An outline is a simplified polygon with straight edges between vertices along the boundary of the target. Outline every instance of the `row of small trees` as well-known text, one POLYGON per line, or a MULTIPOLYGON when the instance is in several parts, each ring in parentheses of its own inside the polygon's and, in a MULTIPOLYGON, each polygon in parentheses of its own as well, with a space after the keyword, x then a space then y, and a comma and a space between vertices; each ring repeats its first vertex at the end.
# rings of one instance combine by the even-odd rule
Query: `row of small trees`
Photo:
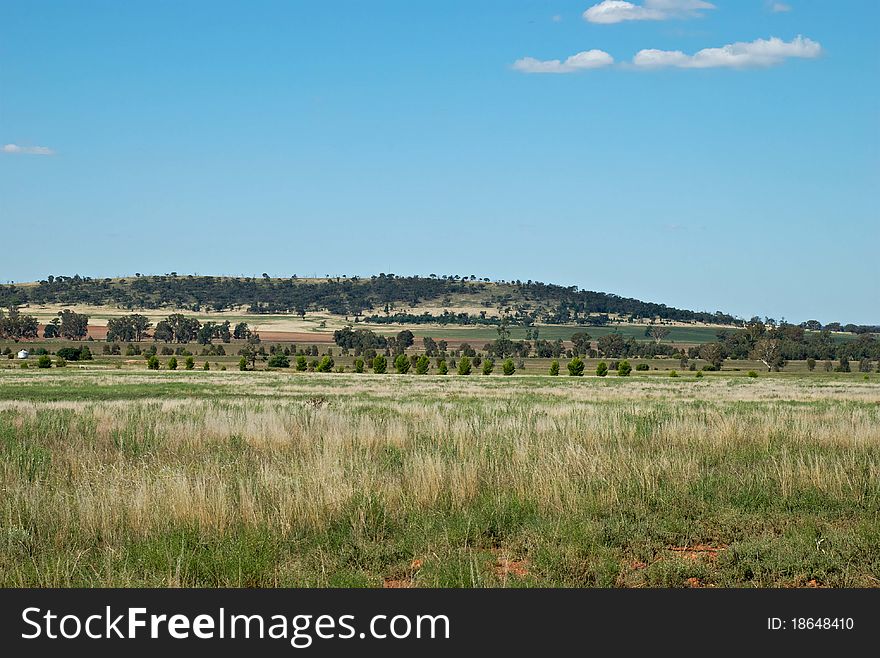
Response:
MULTIPOLYGON (((294 368, 300 372, 334 372, 335 364, 333 357, 326 354, 322 359, 307 359, 305 355, 299 354, 292 365, 287 355, 278 353, 269 358, 267 365, 270 368, 294 368)), ((428 374, 431 366, 429 358, 425 355, 411 358, 405 354, 399 354, 391 364, 397 374, 407 374, 413 371, 419 375, 428 374)), ((365 373, 369 367, 375 375, 388 373, 389 359, 381 354, 368 361, 358 356, 354 362, 354 373, 365 373)), ((462 376, 471 375, 476 367, 470 357, 462 356, 455 365, 458 374, 462 376)), ((575 357, 566 364, 569 375, 580 377, 584 375, 586 364, 580 357, 575 357)), ((629 376, 633 369, 629 361, 624 360, 614 365, 618 376, 629 376)), ((513 375, 517 369, 513 360, 508 358, 501 363, 501 372, 506 376, 513 375)), ((491 359, 481 360, 481 373, 487 376, 493 374, 495 367, 495 361, 491 359)), ((602 360, 596 367, 596 376, 605 377, 609 372, 609 365, 602 360)), ((446 375, 450 371, 446 359, 438 359, 437 374, 446 375)), ((560 370, 559 361, 555 360, 550 364, 549 375, 558 377, 560 370)), ((239 369, 245 371, 254 365, 243 355, 239 362, 239 369)), ((343 367, 335 370, 341 372, 343 367)))
MULTIPOLYGON (((583 377, 586 365, 584 361, 578 357, 575 357, 567 363, 567 368, 570 376, 583 377)), ((618 376, 629 376, 632 371, 632 367, 628 360, 623 360, 616 364, 616 369, 618 376)), ((609 371, 609 367, 606 362, 600 361, 597 365, 595 374, 600 377, 604 377, 608 375, 609 371)), ((555 360, 551 363, 549 375, 556 376, 559 374, 559 362, 555 360)))

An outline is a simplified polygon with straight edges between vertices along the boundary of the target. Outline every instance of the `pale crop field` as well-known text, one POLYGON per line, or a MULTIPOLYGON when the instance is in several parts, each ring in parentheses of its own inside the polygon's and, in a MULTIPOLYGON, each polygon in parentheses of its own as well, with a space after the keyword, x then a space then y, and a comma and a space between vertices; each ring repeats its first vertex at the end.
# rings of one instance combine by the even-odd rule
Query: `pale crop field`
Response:
POLYGON ((880 584, 880 385, 851 378, 766 377, 624 378, 403 376, 274 372, 172 372, 65 370, 0 371, 0 586, 365 586, 369 587, 598 586, 874 587, 880 584))

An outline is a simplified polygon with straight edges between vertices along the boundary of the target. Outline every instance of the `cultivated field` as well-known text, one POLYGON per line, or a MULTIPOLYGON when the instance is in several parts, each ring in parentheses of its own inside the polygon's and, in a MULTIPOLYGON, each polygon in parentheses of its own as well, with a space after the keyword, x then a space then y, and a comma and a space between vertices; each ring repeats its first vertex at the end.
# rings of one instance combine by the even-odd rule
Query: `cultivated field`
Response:
POLYGON ((0 586, 574 586, 763 586, 880 586, 880 389, 874 377, 772 375, 753 379, 719 372, 701 379, 635 375, 628 378, 398 376, 280 372, 85 370, 0 370, 0 586))
MULTIPOLYGON (((352 318, 327 312, 312 312, 302 318, 294 314, 247 314, 244 310, 220 312, 194 312, 186 309, 164 308, 160 310, 140 310, 136 311, 147 316, 154 325, 172 313, 180 313, 203 322, 219 322, 228 321, 234 325, 243 321, 260 334, 264 341, 290 341, 304 343, 333 343, 333 331, 352 325, 352 318)), ((426 336, 458 343, 466 341, 482 344, 496 339, 498 335, 496 327, 491 325, 425 324, 386 324, 360 323, 357 328, 370 329, 380 334, 391 335, 405 329, 413 331, 419 339, 426 336)), ((57 317, 58 312, 67 309, 89 316, 89 335, 101 341, 106 337, 107 320, 130 314, 131 310, 108 306, 68 305, 31 305, 23 310, 38 319, 42 326, 57 317)), ((640 340, 648 340, 645 336, 646 324, 619 320, 604 326, 552 325, 537 325, 540 337, 546 340, 569 340, 572 334, 585 331, 595 338, 614 332, 640 340)), ((715 341, 718 330, 731 329, 722 325, 693 324, 666 322, 669 333, 662 341, 686 345, 715 341)), ((466 311, 478 315, 481 309, 454 305, 449 309, 424 306, 400 309, 404 311, 420 314, 424 312, 441 313, 445 310, 466 311)), ((521 326, 510 326, 510 335, 512 340, 522 340, 532 328, 521 326)), ((835 337, 842 341, 848 337, 843 335, 835 337)))

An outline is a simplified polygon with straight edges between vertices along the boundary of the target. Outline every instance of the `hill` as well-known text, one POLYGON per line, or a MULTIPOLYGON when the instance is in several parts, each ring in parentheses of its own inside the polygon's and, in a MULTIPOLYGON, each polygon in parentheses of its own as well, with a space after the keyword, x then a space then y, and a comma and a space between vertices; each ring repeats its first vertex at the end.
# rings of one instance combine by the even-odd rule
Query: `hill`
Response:
POLYGON ((372 323, 498 324, 505 315, 514 325, 564 324, 603 325, 612 317, 639 320, 660 319, 673 322, 730 325, 742 323, 731 315, 720 312, 693 311, 616 295, 534 281, 491 281, 474 277, 400 276, 385 273, 367 278, 345 277, 319 279, 254 277, 241 278, 171 274, 105 279, 76 276, 52 276, 38 282, 0 286, 0 306, 61 304, 70 305, 114 306, 128 310, 173 308, 215 312, 239 310, 249 314, 272 314, 289 313, 304 316, 309 312, 323 311, 372 323))

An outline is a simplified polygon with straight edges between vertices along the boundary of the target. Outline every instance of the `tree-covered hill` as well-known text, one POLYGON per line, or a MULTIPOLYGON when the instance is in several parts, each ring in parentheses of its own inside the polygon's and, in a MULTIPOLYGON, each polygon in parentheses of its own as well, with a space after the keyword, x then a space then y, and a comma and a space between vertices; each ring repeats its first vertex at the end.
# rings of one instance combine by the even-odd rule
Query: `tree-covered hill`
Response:
POLYGON ((607 314, 647 319, 660 318, 674 321, 737 324, 736 319, 727 314, 686 310, 611 294, 531 281, 492 282, 472 276, 399 276, 384 273, 367 278, 347 277, 316 279, 253 277, 238 278, 171 274, 156 276, 137 276, 121 279, 102 279, 78 276, 50 276, 36 283, 0 285, 0 308, 16 305, 63 304, 111 305, 130 310, 168 308, 220 311, 245 308, 248 313, 293 313, 303 315, 311 311, 326 311, 370 321, 476 323, 493 323, 501 312, 519 325, 537 322, 552 324, 572 323, 587 324, 601 323, 607 314), (450 309, 448 313, 424 315, 419 306, 450 309), (471 313, 455 312, 462 307, 471 307, 471 313), (474 313, 474 306, 487 310, 474 313))

